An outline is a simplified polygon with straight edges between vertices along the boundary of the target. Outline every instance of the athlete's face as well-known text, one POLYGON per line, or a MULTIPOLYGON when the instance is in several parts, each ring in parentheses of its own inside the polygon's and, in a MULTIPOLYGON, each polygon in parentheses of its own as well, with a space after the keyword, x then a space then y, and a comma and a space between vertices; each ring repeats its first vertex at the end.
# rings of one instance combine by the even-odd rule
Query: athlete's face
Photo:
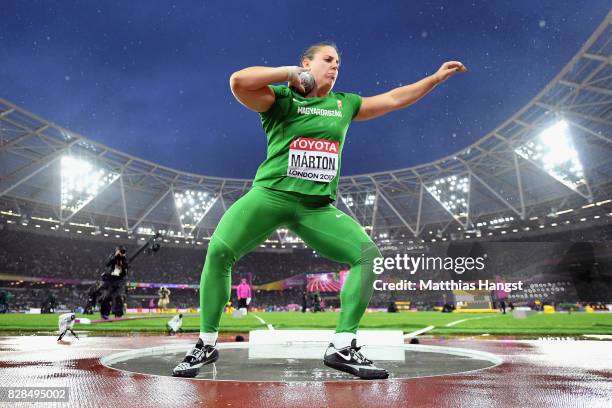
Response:
POLYGON ((338 54, 334 48, 330 46, 326 46, 319 49, 315 54, 312 60, 308 59, 303 59, 303 66, 310 69, 310 71, 319 87, 327 86, 331 89, 335 83, 339 73, 339 67, 340 63, 338 54))

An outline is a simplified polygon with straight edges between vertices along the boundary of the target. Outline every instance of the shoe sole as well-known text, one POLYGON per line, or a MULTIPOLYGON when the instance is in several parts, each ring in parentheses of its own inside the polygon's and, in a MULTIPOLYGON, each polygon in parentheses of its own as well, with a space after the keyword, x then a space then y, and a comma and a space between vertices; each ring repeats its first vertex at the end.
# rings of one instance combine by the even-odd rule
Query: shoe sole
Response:
POLYGON ((211 364, 217 361, 219 357, 219 356, 218 352, 217 355, 212 359, 205 363, 203 363, 195 367, 192 367, 188 369, 178 371, 174 370, 173 371, 173 377, 193 378, 197 376, 201 367, 205 365, 211 364))
POLYGON ((329 367, 337 370, 351 374, 360 378, 361 379, 371 380, 376 379, 386 379, 389 377, 389 373, 385 370, 379 369, 356 368, 342 364, 337 364, 324 360, 324 364, 329 367))

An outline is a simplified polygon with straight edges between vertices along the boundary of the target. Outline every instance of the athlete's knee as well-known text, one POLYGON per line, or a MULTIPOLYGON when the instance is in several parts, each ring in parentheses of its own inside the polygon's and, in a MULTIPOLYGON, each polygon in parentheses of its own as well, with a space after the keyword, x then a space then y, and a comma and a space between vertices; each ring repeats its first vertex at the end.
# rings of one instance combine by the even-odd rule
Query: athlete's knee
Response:
POLYGON ((371 241, 361 243, 359 258, 354 261, 351 266, 360 265, 370 268, 370 270, 373 268, 374 260, 382 256, 380 251, 377 246, 371 241))
POLYGON ((369 262, 373 262, 374 259, 382 256, 380 251, 376 245, 372 242, 371 241, 363 245, 364 249, 363 248, 364 256, 369 262))
POLYGON ((220 267, 224 269, 231 268, 236 261, 236 257, 233 250, 221 239, 218 238, 213 235, 210 242, 208 246, 206 257, 206 264, 211 264, 215 269, 220 267))

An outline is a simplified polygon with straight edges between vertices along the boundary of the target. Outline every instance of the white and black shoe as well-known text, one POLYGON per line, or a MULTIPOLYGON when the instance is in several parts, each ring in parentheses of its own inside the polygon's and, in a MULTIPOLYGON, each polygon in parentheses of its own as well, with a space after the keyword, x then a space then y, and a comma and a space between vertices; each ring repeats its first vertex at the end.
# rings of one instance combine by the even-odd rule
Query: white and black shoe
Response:
POLYGON ((215 346, 208 345, 204 345, 200 338, 197 343, 186 355, 183 361, 173 369, 173 376, 178 377, 184 377, 193 378, 199 373, 199 369, 204 365, 211 364, 218 360, 219 353, 215 346))
POLYGON ((344 348, 336 349, 332 342, 324 354, 324 364, 329 367, 354 375, 362 379, 384 379, 388 378, 389 374, 385 369, 374 366, 372 361, 363 356, 360 351, 361 347, 356 347, 356 339, 353 339, 350 346, 344 348))

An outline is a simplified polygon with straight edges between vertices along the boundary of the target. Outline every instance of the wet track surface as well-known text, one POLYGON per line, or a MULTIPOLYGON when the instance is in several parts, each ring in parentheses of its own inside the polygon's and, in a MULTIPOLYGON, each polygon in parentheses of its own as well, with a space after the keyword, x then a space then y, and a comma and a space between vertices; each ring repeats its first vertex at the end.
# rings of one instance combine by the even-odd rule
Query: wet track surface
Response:
POLYGON ((422 344, 484 351, 502 358, 503 363, 495 367, 468 373, 419 378, 370 381, 355 380, 264 382, 219 381, 202 379, 193 380, 118 371, 102 365, 99 358, 122 352, 160 346, 170 346, 195 341, 195 336, 179 337, 132 336, 128 337, 83 337, 79 340, 69 338, 70 342, 57 343, 55 336, 0 337, 0 383, 4 386, 41 386, 70 387, 70 403, 20 404, 0 403, 1 406, 147 407, 151 406, 270 407, 354 407, 374 406, 482 407, 501 406, 505 407, 562 406, 608 407, 612 398, 612 341, 536 340, 482 340, 474 338, 424 339, 422 344))

